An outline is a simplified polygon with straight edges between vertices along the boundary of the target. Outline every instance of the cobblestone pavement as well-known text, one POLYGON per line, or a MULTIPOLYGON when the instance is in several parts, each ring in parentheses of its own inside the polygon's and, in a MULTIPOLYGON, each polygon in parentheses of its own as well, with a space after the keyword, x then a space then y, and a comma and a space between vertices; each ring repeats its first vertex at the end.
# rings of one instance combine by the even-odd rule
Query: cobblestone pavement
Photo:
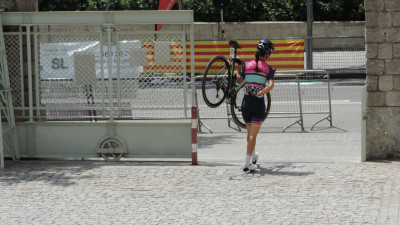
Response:
POLYGON ((6 161, 6 167, 0 170, 0 223, 5 225, 12 224, 342 224, 400 224, 399 216, 400 198, 400 162, 373 162, 359 163, 347 162, 343 163, 267 162, 260 162, 259 169, 256 173, 243 173, 240 168, 241 162, 237 161, 201 162, 196 167, 187 162, 144 162, 126 161, 115 163, 99 161, 22 161, 18 162, 6 161))

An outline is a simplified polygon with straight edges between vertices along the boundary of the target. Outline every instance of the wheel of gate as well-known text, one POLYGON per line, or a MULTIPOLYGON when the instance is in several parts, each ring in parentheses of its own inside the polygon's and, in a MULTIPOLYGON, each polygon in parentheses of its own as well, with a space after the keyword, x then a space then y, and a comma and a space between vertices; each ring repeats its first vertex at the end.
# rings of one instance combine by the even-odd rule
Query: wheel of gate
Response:
POLYGON ((103 158, 107 161, 118 161, 127 154, 127 147, 125 143, 122 139, 118 137, 113 137, 107 136, 100 139, 96 149, 97 154, 103 158))

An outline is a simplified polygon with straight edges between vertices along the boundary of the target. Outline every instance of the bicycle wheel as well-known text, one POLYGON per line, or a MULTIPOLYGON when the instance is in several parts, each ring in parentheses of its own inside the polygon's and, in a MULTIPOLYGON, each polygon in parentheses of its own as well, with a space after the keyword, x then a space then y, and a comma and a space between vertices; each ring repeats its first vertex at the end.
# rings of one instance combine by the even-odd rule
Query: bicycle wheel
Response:
POLYGON ((226 97, 228 85, 229 73, 229 64, 227 60, 224 56, 216 56, 212 59, 211 59, 206 68, 203 76, 202 85, 202 92, 203 98, 205 102, 209 107, 213 108, 217 107, 222 104, 222 103, 226 97))
MULTIPOLYGON (((244 86, 243 84, 243 87, 237 92, 235 101, 231 104, 230 109, 232 117, 236 124, 242 128, 246 129, 246 126, 244 121, 242 117, 241 108, 242 100, 244 95, 244 91, 242 90, 244 86)), ((264 96, 264 98, 266 109, 265 117, 266 119, 270 111, 271 105, 271 95, 272 94, 268 93, 264 96)))

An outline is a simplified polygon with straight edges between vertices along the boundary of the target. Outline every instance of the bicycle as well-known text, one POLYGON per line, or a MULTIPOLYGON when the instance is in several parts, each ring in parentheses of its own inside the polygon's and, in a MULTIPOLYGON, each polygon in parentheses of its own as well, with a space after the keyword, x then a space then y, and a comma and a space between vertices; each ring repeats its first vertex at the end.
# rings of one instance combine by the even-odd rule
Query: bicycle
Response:
MULTIPOLYGON (((228 104, 230 104, 230 110, 232 118, 238 126, 246 129, 246 126, 241 115, 241 101, 245 92, 242 88, 243 88, 245 81, 238 85, 236 76, 234 72, 236 62, 242 62, 237 56, 237 49, 242 49, 238 42, 234 41, 229 41, 229 45, 233 47, 233 52, 231 51, 231 59, 227 60, 225 56, 219 55, 212 58, 209 62, 205 70, 202 81, 202 94, 205 102, 210 108, 215 108, 221 105, 226 98, 228 104)), ((266 109, 265 118, 267 117, 270 111, 271 103, 271 96, 268 92, 264 98, 265 99, 266 109)))

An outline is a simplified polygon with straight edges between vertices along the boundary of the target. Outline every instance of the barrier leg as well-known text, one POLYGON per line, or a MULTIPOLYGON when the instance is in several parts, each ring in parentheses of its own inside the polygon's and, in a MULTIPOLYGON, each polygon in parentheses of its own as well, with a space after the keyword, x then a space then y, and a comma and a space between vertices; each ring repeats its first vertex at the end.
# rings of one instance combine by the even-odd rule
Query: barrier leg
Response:
POLYGON ((197 128, 198 126, 197 121, 198 123, 197 116, 197 108, 196 106, 192 106, 191 115, 192 113, 192 127, 191 131, 192 145, 192 165, 197 165, 197 150, 198 146, 197 137, 197 128))
MULTIPOLYGON (((1 132, 0 139, 0 168, 4 168, 4 157, 3 142, 3 136, 1 132)), ((0 131, 2 131, 2 126, 1 122, 0 123, 0 131)), ((0 121, 1 121, 1 114, 0 115, 0 121)))

